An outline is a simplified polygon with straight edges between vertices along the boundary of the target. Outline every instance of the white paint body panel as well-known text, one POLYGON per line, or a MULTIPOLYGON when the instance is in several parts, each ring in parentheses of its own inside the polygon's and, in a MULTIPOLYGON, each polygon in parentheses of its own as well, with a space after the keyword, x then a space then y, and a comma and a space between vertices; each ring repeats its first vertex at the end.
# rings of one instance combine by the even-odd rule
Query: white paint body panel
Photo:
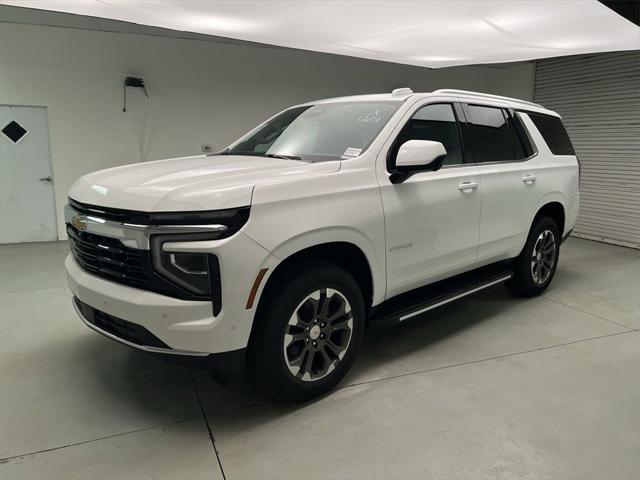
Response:
POLYGON ((525 243, 531 220, 537 211, 538 199, 542 196, 539 169, 537 155, 530 159, 522 162, 487 164, 479 164, 478 167, 484 191, 482 210, 480 222, 478 260, 500 260, 517 256, 525 243), (523 178, 532 178, 536 180, 528 180, 526 184, 523 178))
POLYGON ((371 167, 375 161, 375 156, 369 152, 355 159, 342 162, 340 171, 324 173, 313 176, 288 179, 286 183, 278 182, 256 185, 250 219, 242 231, 259 243, 281 260, 305 248, 327 242, 347 242, 356 245, 367 257, 373 278, 373 291, 374 304, 384 300, 386 288, 383 209, 375 173, 371 167))
POLYGON ((435 172, 417 173, 401 184, 395 185, 386 180, 381 180, 381 193, 384 206, 387 244, 387 274, 388 296, 393 296, 465 270, 476 262, 478 242, 478 220, 481 209, 482 186, 467 193, 459 190, 458 186, 465 182, 481 183, 477 165, 445 168, 435 172))
MULTIPOLYGON (((400 129, 415 110, 429 103, 479 100, 462 95, 437 93, 406 95, 401 106, 365 152, 352 159, 311 164, 292 160, 234 156, 192 157, 121 167, 91 174, 76 182, 69 196, 80 202, 128 210, 157 211, 211 210, 251 205, 249 220, 239 232, 225 240, 171 243, 171 250, 213 252, 220 260, 222 282, 222 312, 213 318, 210 303, 185 301, 108 282, 81 270, 72 258, 66 259, 70 288, 82 301, 113 315, 142 325, 174 349, 215 353, 245 348, 247 344, 259 299, 269 278, 281 262, 303 249, 330 242, 348 242, 361 250, 369 263, 373 286, 373 305, 414 288, 502 259, 518 256, 536 211, 550 201, 560 202, 566 211, 565 233, 571 229, 578 210, 578 167, 575 157, 552 156, 530 119, 523 114, 523 119, 538 152, 530 161, 493 164, 448 166, 434 172, 419 172, 397 186, 390 182, 386 164, 387 153, 400 129), (251 310, 246 308, 247 298, 259 270, 268 269, 251 310), (522 181, 524 175, 536 175, 533 185, 522 181), (465 183, 475 184, 471 189, 460 188, 465 183)), ((539 106, 503 99, 485 103, 554 114, 539 106)), ((353 101, 359 97, 351 97, 326 101, 353 101)), ((380 100, 391 96, 377 95, 380 100)))
POLYGON ((72 186, 69 195, 79 202, 107 207, 143 211, 169 211, 212 210, 245 206, 251 204, 251 192, 256 183, 325 171, 338 170, 340 162, 331 162, 311 164, 284 159, 218 155, 208 156, 198 156, 148 162, 107 169, 84 176, 72 186))

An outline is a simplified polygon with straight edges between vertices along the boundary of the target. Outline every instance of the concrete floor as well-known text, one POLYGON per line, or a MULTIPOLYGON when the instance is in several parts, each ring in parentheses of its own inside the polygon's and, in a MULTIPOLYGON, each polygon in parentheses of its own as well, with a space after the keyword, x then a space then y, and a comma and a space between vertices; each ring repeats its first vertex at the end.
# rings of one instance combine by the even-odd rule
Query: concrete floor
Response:
POLYGON ((93 478, 291 479, 420 478, 584 478, 640 479, 640 251, 571 238, 563 247, 560 264, 553 285, 543 297, 525 300, 512 298, 503 287, 492 288, 393 329, 370 331, 358 361, 339 389, 319 401, 301 406, 275 404, 244 382, 226 389, 213 383, 206 373, 172 365, 106 339, 83 326, 72 309, 62 264, 68 246, 64 243, 2 246, 0 254, 0 478, 93 478))

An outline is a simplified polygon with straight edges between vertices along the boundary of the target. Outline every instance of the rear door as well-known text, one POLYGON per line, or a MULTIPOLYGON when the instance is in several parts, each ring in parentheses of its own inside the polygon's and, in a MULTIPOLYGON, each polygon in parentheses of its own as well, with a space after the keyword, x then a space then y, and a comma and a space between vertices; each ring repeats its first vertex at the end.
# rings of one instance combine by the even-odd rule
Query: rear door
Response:
POLYGON ((483 263, 517 256, 523 247, 540 194, 537 184, 539 167, 533 147, 516 115, 509 108, 486 104, 464 104, 463 108, 466 120, 465 135, 469 141, 475 162, 479 169, 483 190, 479 232, 478 261, 483 263))
POLYGON ((417 106, 409 112, 383 150, 378 172, 385 218, 385 229, 387 253, 387 296, 389 297, 470 268, 476 262, 482 187, 478 168, 474 165, 465 163, 465 159, 458 119, 462 111, 452 103, 430 103, 417 106), (440 141, 448 152, 443 167, 437 171, 419 172, 400 184, 391 184, 388 173, 394 169, 396 152, 404 142, 414 139, 440 141))

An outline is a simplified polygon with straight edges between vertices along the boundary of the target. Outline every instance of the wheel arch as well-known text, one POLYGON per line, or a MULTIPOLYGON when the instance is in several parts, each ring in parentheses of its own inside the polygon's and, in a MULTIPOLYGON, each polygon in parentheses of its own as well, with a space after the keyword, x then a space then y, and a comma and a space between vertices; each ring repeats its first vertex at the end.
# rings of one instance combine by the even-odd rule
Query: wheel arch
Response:
MULTIPOLYGON (((334 226, 310 230, 290 237, 276 245, 265 245, 272 254, 278 260, 276 265, 271 265, 270 269, 265 278, 265 287, 277 271, 297 260, 313 258, 313 254, 319 259, 333 262, 349 271, 359 281, 359 273, 368 272, 367 284, 369 289, 367 293, 370 297, 369 306, 377 304, 384 300, 386 292, 386 276, 385 255, 383 238, 380 242, 358 229, 350 226, 334 226), (351 272, 349 269, 353 259, 343 253, 352 253, 359 268, 357 272, 351 272)), ((261 300, 263 289, 259 296, 256 300, 261 300)))
POLYGON ((350 273, 361 288, 367 311, 371 308, 374 298, 374 272, 368 258, 363 249, 354 243, 346 241, 333 241, 311 245, 291 253, 280 261, 275 267, 266 280, 257 303, 256 316, 259 311, 261 305, 269 294, 269 290, 289 274, 304 264, 315 260, 333 263, 350 273))
POLYGON ((536 220, 544 216, 551 218, 556 224, 561 237, 563 236, 566 223, 566 211, 564 206, 559 199, 549 199, 548 201, 538 207, 538 208, 530 223, 530 229, 531 229, 536 220))

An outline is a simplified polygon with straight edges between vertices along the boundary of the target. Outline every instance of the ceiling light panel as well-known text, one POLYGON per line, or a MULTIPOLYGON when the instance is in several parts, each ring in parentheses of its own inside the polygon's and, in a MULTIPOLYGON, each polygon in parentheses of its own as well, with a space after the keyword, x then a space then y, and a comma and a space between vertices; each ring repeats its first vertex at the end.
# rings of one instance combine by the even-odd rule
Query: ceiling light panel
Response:
POLYGON ((435 68, 455 65, 509 62, 574 54, 640 49, 640 29, 596 0, 530 0, 510 1, 462 0, 428 1, 406 0, 346 0, 338 1, 294 0, 245 0, 225 1, 209 0, 0 0, 1 4, 73 13, 281 46, 435 68))

